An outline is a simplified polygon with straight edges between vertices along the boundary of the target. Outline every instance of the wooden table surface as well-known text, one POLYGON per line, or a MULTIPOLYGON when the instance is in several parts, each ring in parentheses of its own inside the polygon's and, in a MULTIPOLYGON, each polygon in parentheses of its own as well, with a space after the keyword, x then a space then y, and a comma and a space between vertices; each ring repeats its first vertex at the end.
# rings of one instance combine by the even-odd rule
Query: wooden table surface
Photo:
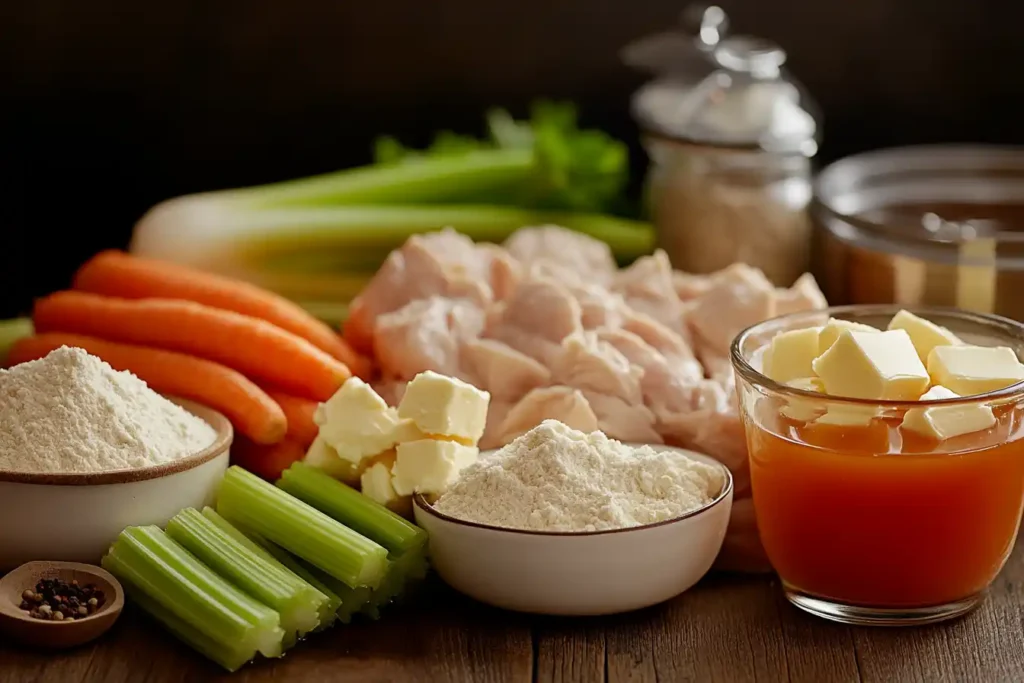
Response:
POLYGON ((144 617, 129 610, 111 633, 93 645, 59 655, 22 651, 8 643, 0 643, 0 683, 164 683, 291 681, 363 683, 490 682, 496 683, 594 681, 644 683, 649 682, 720 681, 728 683, 792 681, 820 683, 865 681, 891 683, 907 681, 1019 683, 1024 680, 1024 549, 1019 546, 982 607, 961 620, 938 626, 908 629, 870 629, 839 626, 804 614, 784 602, 777 580, 764 577, 714 576, 668 604, 612 618, 571 619, 541 618, 508 613, 479 605, 431 581, 415 600, 388 613, 378 622, 363 622, 331 630, 306 641, 278 662, 261 661, 229 676, 189 650, 144 617))

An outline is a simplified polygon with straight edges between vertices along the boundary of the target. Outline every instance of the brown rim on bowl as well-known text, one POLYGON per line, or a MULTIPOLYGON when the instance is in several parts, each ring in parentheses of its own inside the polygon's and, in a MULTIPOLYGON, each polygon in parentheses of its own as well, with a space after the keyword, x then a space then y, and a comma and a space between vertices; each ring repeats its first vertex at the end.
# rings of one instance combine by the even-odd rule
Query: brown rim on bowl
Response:
MULTIPOLYGON (((853 304, 787 314, 766 320, 746 328, 736 336, 729 350, 734 370, 752 384, 760 386, 778 394, 828 400, 836 403, 889 408, 919 406, 920 402, 900 400, 864 399, 831 395, 792 387, 775 381, 755 369, 743 355, 742 348, 747 338, 766 327, 815 315, 838 317, 848 314, 869 315, 894 315, 902 309, 928 319, 929 315, 957 317, 990 327, 996 327, 1008 335, 1014 337, 1024 346, 1024 324, 998 315, 977 313, 950 307, 902 306, 895 304, 853 304)), ((981 394, 928 401, 929 406, 966 404, 1011 397, 1024 392, 1024 382, 1019 382, 1005 388, 981 394)))
MULTIPOLYGON (((725 472, 726 481, 718 495, 709 503, 677 517, 642 525, 603 530, 578 532, 554 531, 543 531, 512 528, 480 523, 457 518, 438 511, 420 493, 416 493, 413 498, 414 505, 430 515, 447 522, 480 529, 523 535, 555 537, 587 537, 607 535, 655 528, 672 524, 691 518, 720 504, 733 491, 734 485, 733 476, 730 470, 716 458, 692 450, 657 444, 643 444, 664 450, 675 450, 685 454, 694 453, 708 459, 725 472)), ((629 444, 635 446, 642 444, 629 444)))
POLYGON ((167 396, 167 398, 208 423, 217 432, 214 442, 200 452, 173 461, 150 467, 115 470, 96 473, 28 473, 0 469, 0 483, 17 483, 54 486, 77 486, 119 484, 136 482, 159 478, 195 468, 212 460, 223 453, 231 444, 233 437, 233 428, 229 420, 218 411, 190 400, 167 396))

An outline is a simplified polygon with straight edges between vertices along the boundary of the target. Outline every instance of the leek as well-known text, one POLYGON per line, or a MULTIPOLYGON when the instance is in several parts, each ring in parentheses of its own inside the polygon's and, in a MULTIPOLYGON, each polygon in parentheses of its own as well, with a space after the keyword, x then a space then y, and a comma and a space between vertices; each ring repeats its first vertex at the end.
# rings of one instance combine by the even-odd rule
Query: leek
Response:
POLYGON ((11 346, 20 339, 31 336, 34 332, 32 321, 28 318, 18 318, 8 320, 0 321, 0 365, 4 365, 11 346))
POLYGON ((380 585, 388 569, 387 550, 382 546, 349 529, 323 513, 237 466, 232 466, 227 471, 221 484, 217 502, 217 512, 231 522, 253 531, 350 586, 375 588, 380 585))
POLYGON ((426 532, 382 505, 343 483, 336 480, 318 469, 303 462, 297 462, 283 472, 277 486, 293 496, 307 503, 341 523, 385 547, 392 553, 422 552, 427 540, 426 532))
POLYGON ((281 656, 284 635, 277 612, 255 600, 220 577, 155 526, 130 527, 123 531, 102 560, 102 566, 146 598, 139 603, 152 614, 206 655, 230 669, 253 658, 258 652, 270 657, 281 656), (174 619, 164 620, 169 613, 174 619))
POLYGON ((178 513, 167 525, 167 534, 225 579, 280 614, 281 625, 290 644, 319 626, 320 610, 327 597, 275 561, 269 562, 192 507, 178 513))
POLYGON ((336 613, 341 604, 341 599, 307 569, 295 558, 285 551, 250 532, 246 532, 231 524, 211 508, 205 507, 202 515, 241 544, 264 559, 268 563, 277 564, 312 586, 326 598, 320 607, 318 631, 326 629, 336 620, 336 613))

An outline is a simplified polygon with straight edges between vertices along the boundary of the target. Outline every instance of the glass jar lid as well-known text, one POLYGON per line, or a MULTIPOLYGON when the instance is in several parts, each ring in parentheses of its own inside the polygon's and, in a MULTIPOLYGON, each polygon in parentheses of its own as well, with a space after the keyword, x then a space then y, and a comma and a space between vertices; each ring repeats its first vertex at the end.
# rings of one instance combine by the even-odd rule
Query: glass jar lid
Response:
POLYGON ((816 106, 803 89, 783 68, 787 57, 784 50, 768 39, 742 35, 727 35, 728 19, 720 8, 713 6, 689 11, 683 15, 688 31, 664 33, 637 41, 624 49, 623 58, 628 65, 654 73, 657 77, 633 95, 632 110, 637 122, 648 133, 686 142, 713 146, 761 149, 768 152, 812 156, 817 154, 820 130, 816 106))

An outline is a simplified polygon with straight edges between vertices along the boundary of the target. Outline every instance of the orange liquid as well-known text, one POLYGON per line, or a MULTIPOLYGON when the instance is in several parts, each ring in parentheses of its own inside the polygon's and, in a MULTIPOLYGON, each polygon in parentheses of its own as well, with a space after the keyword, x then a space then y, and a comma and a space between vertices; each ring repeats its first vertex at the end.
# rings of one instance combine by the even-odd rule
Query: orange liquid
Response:
POLYGON ((783 581, 799 591, 826 599, 862 606, 889 607, 935 606, 965 598, 985 589, 1001 569, 1013 546, 1024 503, 1024 432, 1017 413, 1004 412, 992 429, 938 443, 898 429, 898 423, 876 420, 871 426, 843 427, 795 423, 775 417, 768 427, 747 423, 754 504, 761 537, 770 560, 783 581))

